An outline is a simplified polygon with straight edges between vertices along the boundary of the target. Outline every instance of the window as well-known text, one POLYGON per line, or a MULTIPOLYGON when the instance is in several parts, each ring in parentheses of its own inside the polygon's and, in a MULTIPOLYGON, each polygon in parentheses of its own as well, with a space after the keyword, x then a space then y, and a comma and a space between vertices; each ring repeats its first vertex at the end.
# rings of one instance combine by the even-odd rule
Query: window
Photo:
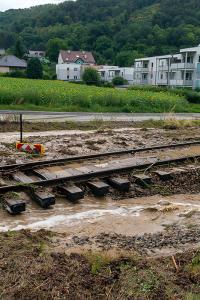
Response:
POLYGON ((67 71, 69 71, 69 68, 67 68, 67 71))
POLYGON ((175 78, 176 73, 175 72, 171 72, 170 75, 170 79, 172 80, 176 79, 175 78))
POLYGON ((76 68, 74 68, 74 71, 78 71, 78 69, 76 68))
POLYGON ((187 72, 186 75, 186 80, 192 80, 192 73, 191 72, 187 72))
POLYGON ((77 76, 74 76, 74 79, 77 80, 77 76))
POLYGON ((69 79, 69 75, 67 75, 67 79, 69 79))
POLYGON ((161 80, 163 79, 163 75, 162 72, 160 76, 161 80))
POLYGON ((154 64, 152 63, 151 65, 153 69, 154 64))

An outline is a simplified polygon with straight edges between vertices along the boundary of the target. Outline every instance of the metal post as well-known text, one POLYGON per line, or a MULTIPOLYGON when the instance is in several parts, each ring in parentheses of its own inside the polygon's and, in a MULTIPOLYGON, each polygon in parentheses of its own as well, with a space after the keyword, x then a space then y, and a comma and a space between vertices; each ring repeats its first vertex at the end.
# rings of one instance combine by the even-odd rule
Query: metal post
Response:
POLYGON ((20 114, 20 141, 22 144, 23 140, 23 121, 22 114, 20 114))

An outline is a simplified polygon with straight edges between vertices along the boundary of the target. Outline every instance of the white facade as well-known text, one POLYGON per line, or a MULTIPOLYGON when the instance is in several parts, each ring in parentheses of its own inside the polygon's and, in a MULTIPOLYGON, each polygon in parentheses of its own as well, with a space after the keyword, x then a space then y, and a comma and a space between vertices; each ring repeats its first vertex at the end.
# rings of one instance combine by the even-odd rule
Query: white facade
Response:
MULTIPOLYGON (((133 84, 134 68, 123 68, 116 66, 95 66, 84 64, 82 65, 74 63, 58 63, 56 67, 56 71, 57 77, 58 80, 71 81, 81 81, 82 79, 82 75, 86 67, 92 67, 96 69, 99 73, 102 81, 112 82, 113 78, 120 76, 121 77, 128 81, 128 84, 133 84)), ((60 60, 60 56, 58 62, 62 62, 60 60)))
POLYGON ((73 63, 69 63, 71 64, 57 64, 56 69, 57 78, 58 80, 69 81, 79 81, 81 80, 81 76, 83 71, 83 69, 82 65, 77 64, 73 63))
POLYGON ((133 84, 134 73, 134 69, 133 67, 129 68, 124 67, 112 66, 108 66, 104 65, 106 66, 102 66, 98 69, 99 75, 100 73, 101 80, 109 82, 112 82, 113 78, 118 77, 122 77, 129 82, 127 83, 129 84, 133 84))
POLYGON ((46 52, 44 51, 43 51, 35 50, 37 51, 33 50, 29 50, 28 57, 31 58, 36 58, 34 57, 39 58, 41 58, 46 56, 46 52))
POLYGON ((136 59, 134 67, 135 68, 134 75, 134 84, 145 85, 170 86, 168 87, 183 87, 200 88, 200 44, 198 47, 183 49, 181 49, 179 54, 162 56, 153 57, 138 59, 136 59))

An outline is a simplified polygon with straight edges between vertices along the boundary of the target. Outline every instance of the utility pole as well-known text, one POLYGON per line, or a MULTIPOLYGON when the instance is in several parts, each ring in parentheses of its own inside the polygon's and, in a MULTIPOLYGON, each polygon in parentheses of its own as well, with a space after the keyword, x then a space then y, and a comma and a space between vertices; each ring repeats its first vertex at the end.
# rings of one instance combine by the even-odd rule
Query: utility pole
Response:
POLYGON ((21 113, 20 116, 20 142, 23 143, 23 118, 21 113))

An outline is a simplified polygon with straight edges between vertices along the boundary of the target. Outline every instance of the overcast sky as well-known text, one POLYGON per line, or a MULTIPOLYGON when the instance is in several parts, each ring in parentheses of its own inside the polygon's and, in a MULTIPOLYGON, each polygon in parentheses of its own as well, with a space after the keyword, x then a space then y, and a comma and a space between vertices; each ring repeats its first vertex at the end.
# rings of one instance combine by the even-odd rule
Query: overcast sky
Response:
POLYGON ((24 8, 33 6, 42 4, 53 3, 58 3, 63 1, 65 0, 0 0, 0 11, 5 11, 5 10, 13 8, 13 9, 20 8, 24 8))

